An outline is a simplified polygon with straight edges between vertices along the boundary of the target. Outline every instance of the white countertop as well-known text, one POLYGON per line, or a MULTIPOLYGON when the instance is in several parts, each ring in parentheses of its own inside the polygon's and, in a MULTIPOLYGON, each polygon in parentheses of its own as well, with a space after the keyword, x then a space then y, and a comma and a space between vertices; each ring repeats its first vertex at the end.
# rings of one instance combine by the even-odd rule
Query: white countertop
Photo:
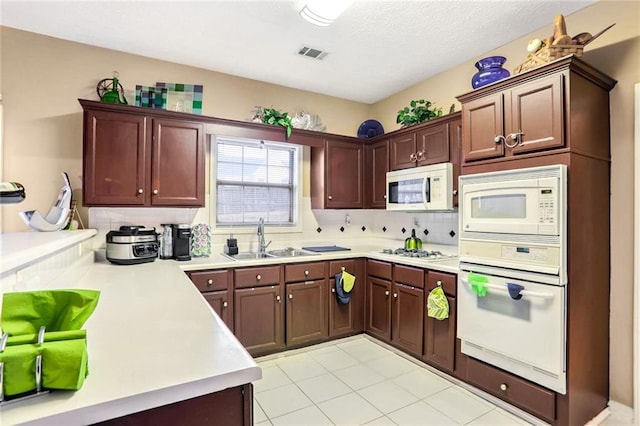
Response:
POLYGON ((76 425, 92 423, 245 384, 261 378, 261 370, 231 332, 213 311, 181 269, 172 262, 159 262, 126 266, 112 265, 105 261, 99 261, 88 266, 77 266, 46 288, 82 288, 102 291, 96 310, 86 323, 90 373, 81 389, 77 392, 55 391, 47 395, 0 407, 0 425, 10 425, 23 423, 76 425))
MULTIPOLYGON (((183 271, 226 268, 364 257, 453 273, 458 273, 458 258, 431 261, 382 253, 382 244, 350 245, 351 250, 300 257, 236 261, 218 254, 185 262, 162 260, 144 264, 127 266, 113 265, 104 260, 104 254, 80 262, 66 273, 47 284, 45 288, 82 288, 102 291, 97 309, 85 325, 87 332, 90 372, 82 389, 76 392, 55 391, 47 395, 0 407, 0 424, 88 424, 179 401, 251 382, 261 378, 260 368, 210 307, 183 271)), ((41 233, 0 234, 3 273, 94 236, 95 230, 41 233)), ((425 249, 454 253, 458 250, 450 246, 425 245, 425 249)))
POLYGON ((28 264, 74 244, 88 239, 93 237, 98 231, 91 229, 89 230, 63 231, 49 232, 36 232, 4 233, 0 234, 0 275, 11 270, 28 264))

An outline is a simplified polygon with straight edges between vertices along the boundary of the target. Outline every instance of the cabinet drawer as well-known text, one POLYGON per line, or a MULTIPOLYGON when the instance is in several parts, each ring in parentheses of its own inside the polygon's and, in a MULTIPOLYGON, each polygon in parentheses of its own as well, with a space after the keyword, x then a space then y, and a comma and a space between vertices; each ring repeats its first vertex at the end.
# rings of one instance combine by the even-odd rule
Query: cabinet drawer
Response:
POLYGON ((404 284, 423 289, 424 287, 424 278, 425 274, 423 269, 401 265, 396 265, 393 266, 394 282, 404 284))
POLYGON ((316 262, 313 263, 289 264, 285 265, 285 282, 298 282, 302 281, 324 279, 325 277, 325 262, 316 262))
POLYGON ((438 272, 430 271, 427 274, 427 290, 431 291, 438 286, 439 282, 447 296, 456 297, 457 291, 456 280, 457 282, 457 276, 454 274, 450 274, 438 272))
POLYGON ((367 274, 373 276, 379 277, 388 280, 392 280, 392 264, 390 263, 372 260, 367 260, 367 274))
POLYGON ((272 266, 270 267, 248 268, 236 269, 234 278, 235 282, 235 288, 244 288, 268 285, 278 285, 280 282, 280 266, 272 266))
POLYGON ((555 417, 555 393, 551 391, 494 367, 469 357, 467 360, 467 381, 472 384, 502 399, 535 415, 543 418, 552 422, 555 417))
POLYGON ((229 287, 230 279, 228 270, 217 270, 211 271, 205 271, 187 272, 190 278, 200 292, 227 290, 229 287))
POLYGON ((356 260, 351 259, 345 260, 329 261, 329 278, 333 278, 337 274, 343 270, 342 267, 347 272, 352 273, 350 274, 355 274, 355 270, 356 260))

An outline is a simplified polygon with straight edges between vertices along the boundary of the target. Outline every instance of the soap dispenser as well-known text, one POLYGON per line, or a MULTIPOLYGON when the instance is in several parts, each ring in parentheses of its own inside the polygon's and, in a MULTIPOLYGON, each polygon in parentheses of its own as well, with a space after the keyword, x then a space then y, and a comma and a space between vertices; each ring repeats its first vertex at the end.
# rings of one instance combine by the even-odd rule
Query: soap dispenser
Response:
POLYGON ((228 255, 237 255, 239 250, 238 251, 237 240, 233 236, 231 233, 229 237, 226 241, 226 243, 224 247, 224 253, 228 255))

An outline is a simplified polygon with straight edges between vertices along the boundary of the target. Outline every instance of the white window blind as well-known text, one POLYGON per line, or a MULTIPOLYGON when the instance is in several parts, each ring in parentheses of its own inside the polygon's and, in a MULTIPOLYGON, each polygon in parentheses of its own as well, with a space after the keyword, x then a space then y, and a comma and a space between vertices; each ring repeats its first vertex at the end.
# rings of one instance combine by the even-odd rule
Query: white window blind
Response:
POLYGON ((216 145, 216 225, 229 225, 256 224, 261 216, 266 224, 293 225, 295 221, 295 189, 296 183, 295 162, 297 151, 295 146, 259 141, 246 141, 218 138, 216 145))

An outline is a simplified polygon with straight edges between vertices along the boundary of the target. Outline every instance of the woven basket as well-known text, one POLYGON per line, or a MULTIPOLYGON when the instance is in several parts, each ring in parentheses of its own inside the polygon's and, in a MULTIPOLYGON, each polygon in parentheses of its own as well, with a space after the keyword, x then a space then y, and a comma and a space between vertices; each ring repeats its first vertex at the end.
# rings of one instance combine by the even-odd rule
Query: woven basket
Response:
POLYGON ((568 55, 573 54, 579 57, 582 56, 584 45, 556 45, 546 46, 537 51, 536 53, 527 58, 528 59, 513 70, 514 75, 545 64, 568 55))

